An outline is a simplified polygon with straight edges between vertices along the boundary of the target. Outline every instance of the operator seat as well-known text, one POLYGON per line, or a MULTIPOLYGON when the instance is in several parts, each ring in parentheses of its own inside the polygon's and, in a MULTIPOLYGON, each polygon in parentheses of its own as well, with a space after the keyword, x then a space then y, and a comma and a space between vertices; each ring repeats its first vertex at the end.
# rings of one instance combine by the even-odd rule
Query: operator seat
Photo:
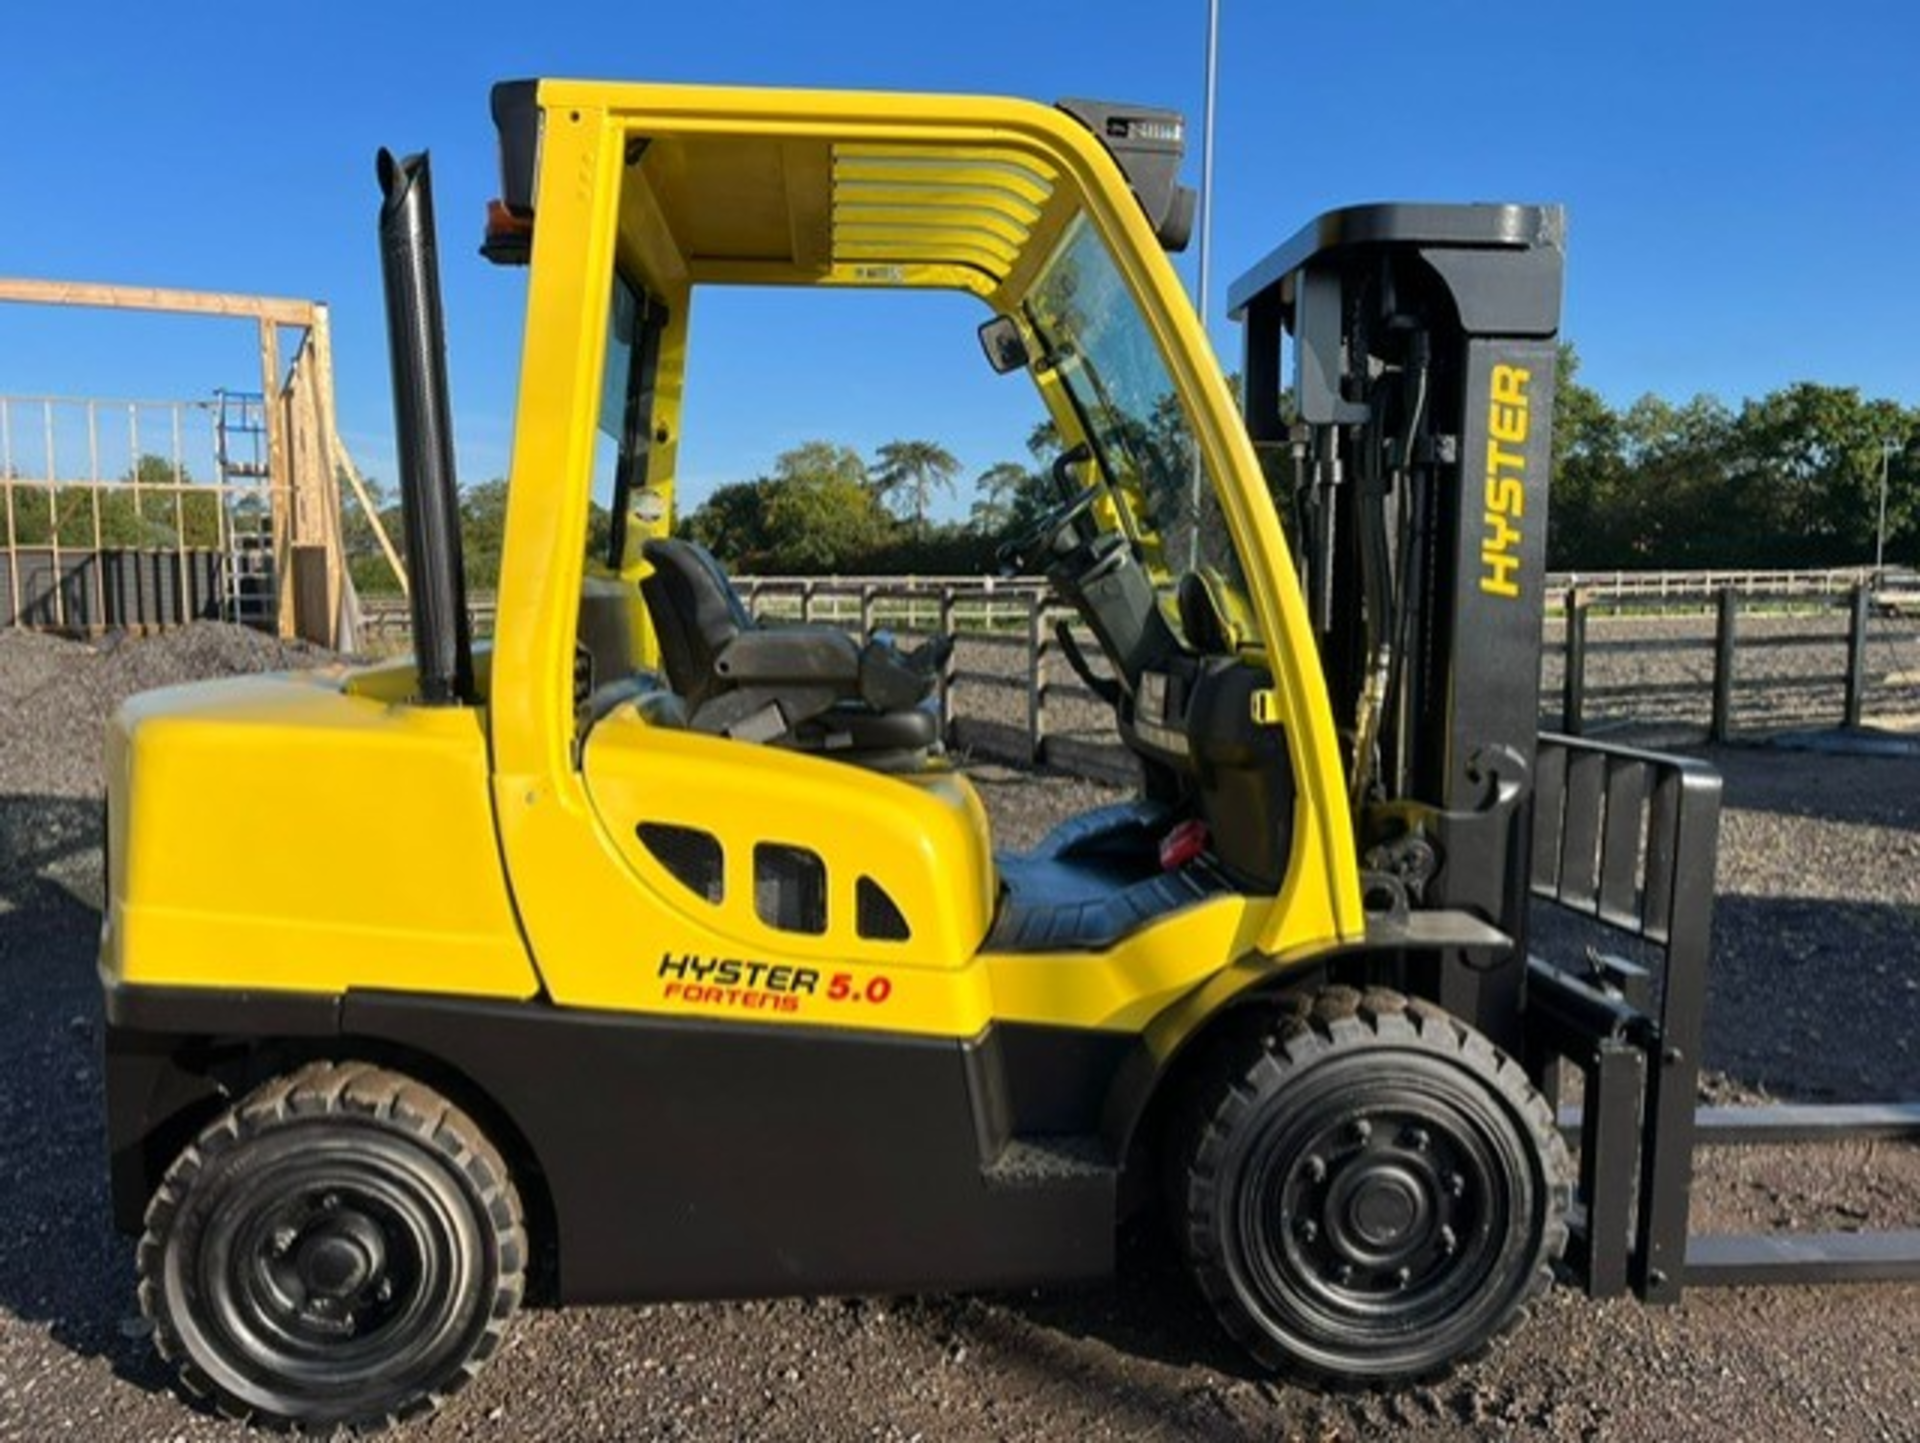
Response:
POLYGON ((861 643, 836 627, 812 625, 762 627, 755 622, 714 557, 704 547, 683 539, 646 541, 642 553, 652 570, 640 584, 671 686, 686 702, 692 730, 822 754, 878 770, 899 771, 923 767, 939 741, 936 715, 924 706, 952 643, 944 636, 905 654, 884 638, 861 643))

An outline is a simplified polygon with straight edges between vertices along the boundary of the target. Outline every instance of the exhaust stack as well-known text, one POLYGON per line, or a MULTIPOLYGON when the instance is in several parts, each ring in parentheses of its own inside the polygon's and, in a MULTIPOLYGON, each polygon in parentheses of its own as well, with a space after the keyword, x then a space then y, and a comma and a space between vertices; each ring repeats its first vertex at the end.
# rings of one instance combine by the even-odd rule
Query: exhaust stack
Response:
POLYGON ((470 632, 466 604, 445 355, 445 345, 428 156, 424 153, 398 158, 383 148, 376 163, 384 198, 379 221, 412 623, 422 704, 439 706, 472 703, 474 695, 470 632))

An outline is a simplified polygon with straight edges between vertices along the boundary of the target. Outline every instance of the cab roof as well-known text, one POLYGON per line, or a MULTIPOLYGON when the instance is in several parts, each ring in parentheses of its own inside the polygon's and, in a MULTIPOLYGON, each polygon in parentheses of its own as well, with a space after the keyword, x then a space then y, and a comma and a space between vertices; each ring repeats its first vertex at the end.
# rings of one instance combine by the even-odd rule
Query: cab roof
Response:
POLYGON ((500 130, 506 207, 524 223, 534 215, 538 127, 543 113, 599 111, 628 134, 620 223, 623 251, 661 281, 959 287, 992 298, 1019 291, 1091 191, 1132 189, 1157 231, 1183 196, 1173 179, 1184 147, 1184 129, 1174 112, 1075 100, 1058 108, 1006 98, 547 81, 496 86, 493 111, 500 130))

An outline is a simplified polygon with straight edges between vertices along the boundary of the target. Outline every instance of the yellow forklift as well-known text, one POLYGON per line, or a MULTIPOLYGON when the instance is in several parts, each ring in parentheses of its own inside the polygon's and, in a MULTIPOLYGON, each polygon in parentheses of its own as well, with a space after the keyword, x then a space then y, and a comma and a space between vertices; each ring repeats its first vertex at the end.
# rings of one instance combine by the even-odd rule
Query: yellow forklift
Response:
POLYGON ((187 1387, 236 1415, 308 1427, 375 1424, 433 1408, 489 1357, 524 1296, 556 1303, 1002 1288, 1106 1277, 1124 1218, 1159 1209, 1222 1323, 1261 1365, 1324 1384, 1388 1385, 1438 1372, 1508 1330, 1561 1267, 1592 1291, 1672 1297, 1684 1278, 1686 1187, 1719 783, 1698 765, 1538 736, 1537 695, 1563 218, 1555 207, 1378 205, 1324 215, 1233 287, 1246 338, 1244 417, 1169 264, 1194 215, 1177 114, 1128 105, 543 81, 495 89, 503 178, 483 250, 527 271, 526 324, 495 637, 467 637, 427 158, 380 156, 381 219, 417 656, 406 661, 209 683, 136 697, 109 726, 109 876, 102 949, 113 1201, 138 1243, 139 1298, 187 1387), (996 853, 985 812, 930 709, 944 648, 755 621, 712 556, 674 534, 683 382, 701 290, 722 285, 961 291, 979 299, 987 362, 1030 379, 1062 438, 1055 508, 1007 549, 1010 569, 1045 574, 1101 654, 1072 653, 1140 767, 1135 798, 1070 820, 1029 854, 996 853), (1596 948, 1565 966, 1528 958, 1529 894, 1561 901, 1660 955, 1657 973, 1596 948), (1551 1102, 1562 1058, 1586 1075, 1576 1171, 1551 1102), (589 497, 610 498, 611 537, 588 555, 589 497), (206 849, 207 817, 250 847, 206 849))

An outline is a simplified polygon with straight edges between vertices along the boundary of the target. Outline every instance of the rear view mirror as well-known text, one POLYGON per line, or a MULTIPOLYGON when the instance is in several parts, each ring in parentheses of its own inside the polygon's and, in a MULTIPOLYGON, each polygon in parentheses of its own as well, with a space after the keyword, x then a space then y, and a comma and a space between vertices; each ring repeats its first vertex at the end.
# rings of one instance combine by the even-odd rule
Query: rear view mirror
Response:
POLYGON ((978 334, 989 364, 996 373, 1005 374, 1026 367, 1030 361, 1030 355, 1017 321, 1011 315, 998 315, 979 326, 978 334))

